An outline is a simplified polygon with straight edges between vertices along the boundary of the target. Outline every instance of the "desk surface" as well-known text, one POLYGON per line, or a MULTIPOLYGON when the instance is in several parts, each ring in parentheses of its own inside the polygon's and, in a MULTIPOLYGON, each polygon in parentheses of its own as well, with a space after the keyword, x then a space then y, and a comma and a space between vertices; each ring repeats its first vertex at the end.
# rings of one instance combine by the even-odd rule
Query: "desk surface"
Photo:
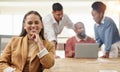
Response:
POLYGON ((63 58, 61 59, 57 59, 55 60, 55 64, 51 69, 47 69, 43 72, 99 72, 101 70, 110 70, 112 71, 105 71, 108 72, 120 72, 120 58, 116 59, 100 59, 102 58, 94 59, 82 59, 68 58, 63 58), (115 70, 116 71, 113 71, 111 70, 115 70))

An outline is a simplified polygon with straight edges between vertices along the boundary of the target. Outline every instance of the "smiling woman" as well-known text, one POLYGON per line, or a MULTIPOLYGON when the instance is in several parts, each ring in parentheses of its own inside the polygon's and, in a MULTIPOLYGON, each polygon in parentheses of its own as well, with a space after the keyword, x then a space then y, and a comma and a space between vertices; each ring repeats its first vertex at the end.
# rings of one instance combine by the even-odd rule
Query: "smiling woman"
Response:
POLYGON ((0 72, 43 72, 44 69, 47 69, 53 66, 54 65, 54 61, 55 47, 53 44, 44 39, 44 29, 42 21, 42 17, 40 15, 37 11, 28 11, 30 12, 26 13, 23 19, 23 22, 22 31, 20 35, 20 36, 13 37, 10 41, 6 46, 4 50, 2 55, 0 57, 0 72))
POLYGON ((22 31, 20 36, 23 36, 26 35, 28 33, 28 37, 29 37, 29 39, 33 39, 35 37, 35 33, 37 33, 37 34, 41 35, 44 40, 44 36, 43 35, 44 35, 44 30, 43 29, 42 17, 36 12, 35 11, 30 11, 28 14, 25 15, 24 19, 23 19, 23 28, 22 28, 22 31), (40 33, 40 34, 39 33, 40 33))

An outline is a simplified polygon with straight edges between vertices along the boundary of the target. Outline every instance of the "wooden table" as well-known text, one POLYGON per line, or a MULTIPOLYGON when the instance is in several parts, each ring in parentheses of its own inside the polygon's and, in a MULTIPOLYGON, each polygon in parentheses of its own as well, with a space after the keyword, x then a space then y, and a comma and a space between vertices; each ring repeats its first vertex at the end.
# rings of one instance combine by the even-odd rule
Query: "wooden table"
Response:
MULTIPOLYGON (((115 70, 115 72, 118 71, 116 72, 120 72, 120 58, 114 59, 104 59, 100 58, 96 59, 82 59, 68 58, 63 58, 61 59, 57 59, 55 60, 55 64, 51 69, 47 69, 43 72, 99 72, 101 70, 115 70)), ((106 71, 109 72, 113 72, 111 71, 106 71)))

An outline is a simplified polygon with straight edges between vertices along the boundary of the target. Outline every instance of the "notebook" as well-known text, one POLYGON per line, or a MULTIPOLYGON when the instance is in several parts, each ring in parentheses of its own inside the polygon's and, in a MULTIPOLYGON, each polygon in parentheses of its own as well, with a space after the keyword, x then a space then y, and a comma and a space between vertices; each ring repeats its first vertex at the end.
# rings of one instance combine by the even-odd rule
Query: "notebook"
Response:
POLYGON ((98 44, 94 43, 78 43, 80 44, 76 44, 75 47, 75 58, 98 58, 98 53, 99 47, 98 49, 98 44))

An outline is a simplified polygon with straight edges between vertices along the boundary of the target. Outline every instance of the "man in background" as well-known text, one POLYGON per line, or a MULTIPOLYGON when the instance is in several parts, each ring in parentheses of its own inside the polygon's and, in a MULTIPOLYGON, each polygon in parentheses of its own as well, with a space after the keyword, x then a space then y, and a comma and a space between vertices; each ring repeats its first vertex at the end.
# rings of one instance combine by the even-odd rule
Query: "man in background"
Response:
POLYGON ((63 13, 63 6, 59 3, 54 3, 52 6, 52 10, 53 10, 51 14, 47 15, 43 20, 44 27, 45 29, 45 33, 46 39, 47 39, 55 44, 56 49, 57 47, 57 35, 61 33, 64 27, 70 28, 73 29, 73 23, 72 22, 67 15, 63 13))
POLYGON ((76 34, 76 36, 74 36, 68 39, 66 43, 65 53, 65 57, 68 57, 73 58, 75 54, 75 44, 78 43, 95 43, 95 40, 90 37, 86 35, 85 30, 84 24, 81 22, 77 22, 74 26, 74 30, 76 34))

